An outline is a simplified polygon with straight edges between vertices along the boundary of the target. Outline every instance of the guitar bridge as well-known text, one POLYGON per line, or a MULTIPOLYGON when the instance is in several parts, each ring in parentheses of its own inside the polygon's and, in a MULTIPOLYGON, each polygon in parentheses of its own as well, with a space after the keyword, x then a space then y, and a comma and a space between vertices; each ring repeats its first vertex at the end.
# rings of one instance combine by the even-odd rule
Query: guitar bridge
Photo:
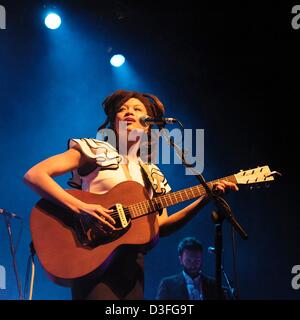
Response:
POLYGON ((129 221, 128 221, 122 205, 121 204, 117 204, 115 205, 119 218, 119 219, 123 228, 125 228, 129 225, 129 221))

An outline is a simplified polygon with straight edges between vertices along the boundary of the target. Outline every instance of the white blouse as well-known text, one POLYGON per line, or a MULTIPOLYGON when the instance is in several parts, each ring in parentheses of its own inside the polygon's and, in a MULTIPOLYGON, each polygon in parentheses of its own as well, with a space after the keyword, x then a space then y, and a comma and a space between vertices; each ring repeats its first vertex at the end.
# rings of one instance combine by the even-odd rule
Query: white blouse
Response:
POLYGON ((136 161, 128 160, 127 165, 121 163, 123 158, 113 146, 106 142, 94 139, 84 139, 70 139, 67 147, 72 148, 77 144, 85 155, 90 159, 94 159, 97 165, 96 169, 87 175, 83 176, 79 174, 77 169, 72 172, 72 178, 67 182, 70 186, 94 193, 103 194, 109 191, 116 185, 122 182, 130 180, 136 181, 146 188, 151 199, 154 194, 164 194, 171 191, 171 189, 166 179, 158 167, 153 164, 147 164, 143 162, 139 156, 136 161), (144 171, 145 165, 147 172, 144 171), (125 165, 128 169, 128 173, 127 171, 125 165))

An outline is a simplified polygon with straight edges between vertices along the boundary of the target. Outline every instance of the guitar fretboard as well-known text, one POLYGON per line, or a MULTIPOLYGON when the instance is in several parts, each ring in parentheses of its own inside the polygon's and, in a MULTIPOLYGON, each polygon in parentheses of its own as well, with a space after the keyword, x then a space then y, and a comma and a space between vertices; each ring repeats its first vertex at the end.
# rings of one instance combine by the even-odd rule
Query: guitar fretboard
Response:
MULTIPOLYGON (((128 208, 132 219, 151 213, 176 204, 196 198, 206 194, 206 191, 203 185, 195 185, 197 186, 190 187, 179 191, 173 192, 144 201, 130 205, 128 208)), ((236 179, 234 175, 226 177, 212 181, 207 183, 210 189, 214 183, 219 182, 223 180, 231 182, 236 183, 236 179)))

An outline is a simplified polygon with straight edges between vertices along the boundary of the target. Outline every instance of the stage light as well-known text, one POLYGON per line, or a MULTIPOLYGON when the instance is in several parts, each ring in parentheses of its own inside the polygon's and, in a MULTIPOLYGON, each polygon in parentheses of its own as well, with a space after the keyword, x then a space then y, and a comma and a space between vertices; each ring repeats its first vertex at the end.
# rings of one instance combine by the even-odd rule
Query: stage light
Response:
POLYGON ((115 67, 119 67, 123 65, 125 61, 125 57, 124 56, 120 54, 117 54, 113 56, 110 60, 111 65, 115 67))
POLYGON ((61 20, 60 16, 54 13, 50 13, 46 16, 45 21, 45 25, 50 29, 58 29, 61 24, 61 20))

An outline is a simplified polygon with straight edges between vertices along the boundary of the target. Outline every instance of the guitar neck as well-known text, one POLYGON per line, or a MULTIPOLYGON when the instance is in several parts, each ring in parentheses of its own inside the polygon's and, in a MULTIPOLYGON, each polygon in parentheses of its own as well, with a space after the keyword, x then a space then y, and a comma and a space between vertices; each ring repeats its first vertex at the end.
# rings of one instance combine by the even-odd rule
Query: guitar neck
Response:
MULTIPOLYGON (((152 199, 130 205, 128 209, 133 219, 162 209, 176 204, 196 198, 206 194, 206 191, 203 185, 195 185, 197 186, 190 187, 179 191, 173 192, 160 196, 156 197, 152 199)), ((223 178, 211 181, 206 184, 210 187, 215 183, 221 180, 230 181, 228 182, 238 183, 234 175, 232 175, 223 178)))

